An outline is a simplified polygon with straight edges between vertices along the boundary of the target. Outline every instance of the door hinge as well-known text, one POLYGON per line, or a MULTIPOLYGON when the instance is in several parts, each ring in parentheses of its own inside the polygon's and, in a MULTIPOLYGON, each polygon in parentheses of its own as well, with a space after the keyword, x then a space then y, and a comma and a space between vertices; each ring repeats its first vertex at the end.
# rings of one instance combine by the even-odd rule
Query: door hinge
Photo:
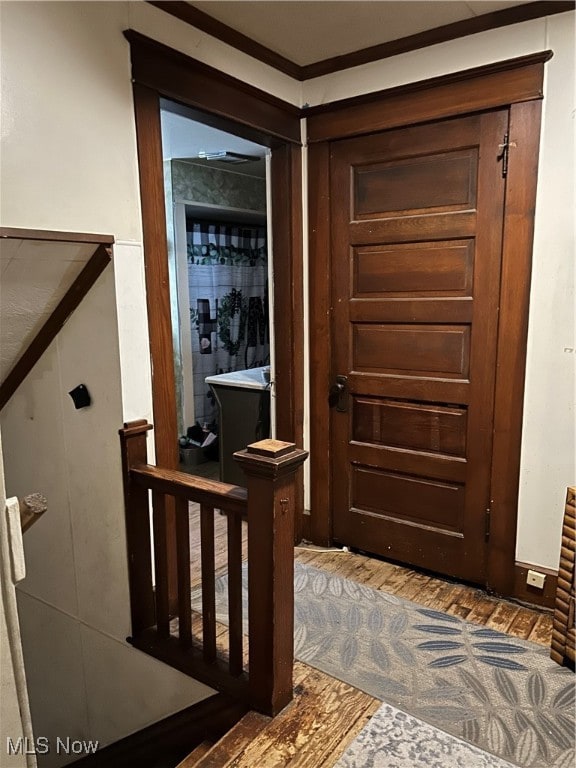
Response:
POLYGON ((488 541, 490 536, 490 524, 491 508, 489 505, 485 510, 485 541, 488 541))
POLYGON ((498 145, 501 152, 497 157, 497 160, 502 160, 502 178, 506 178, 508 173, 509 153, 510 147, 517 147, 516 142, 509 142, 509 133, 505 132, 503 139, 503 143, 498 145))

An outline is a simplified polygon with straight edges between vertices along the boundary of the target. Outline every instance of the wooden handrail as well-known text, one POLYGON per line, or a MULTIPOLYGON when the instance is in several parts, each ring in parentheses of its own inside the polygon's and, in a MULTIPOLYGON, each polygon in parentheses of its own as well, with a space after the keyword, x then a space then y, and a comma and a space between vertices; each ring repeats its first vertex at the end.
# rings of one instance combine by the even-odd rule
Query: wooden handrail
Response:
POLYGON ((248 489, 147 464, 146 433, 153 427, 145 421, 127 423, 120 431, 122 450, 132 625, 131 644, 225 693, 235 695, 252 708, 269 715, 277 714, 292 698, 293 639, 293 549, 296 494, 294 477, 308 454, 289 443, 272 440, 261 441, 234 455, 244 469, 248 489), (215 540, 214 517, 216 508, 226 513, 228 556, 228 651, 221 651, 221 630, 216 620, 215 540), (188 505, 190 501, 200 503, 201 583, 201 621, 191 607, 190 580, 190 519, 188 505), (242 596, 242 519, 248 519, 248 668, 245 668, 242 596), (169 573, 177 572, 177 605, 170 601, 169 573), (176 519, 175 534, 167 524, 169 500, 173 500, 176 519), (148 491, 152 491, 152 541, 148 491), (170 561, 172 551, 177 562, 170 561))
POLYGON ((131 468, 131 474, 135 482, 142 487, 168 495, 184 498, 190 501, 215 507, 220 507, 224 504, 227 511, 241 514, 246 512, 247 502, 247 492, 245 488, 238 486, 194 476, 187 473, 174 470, 160 468, 149 464, 145 464, 131 468))

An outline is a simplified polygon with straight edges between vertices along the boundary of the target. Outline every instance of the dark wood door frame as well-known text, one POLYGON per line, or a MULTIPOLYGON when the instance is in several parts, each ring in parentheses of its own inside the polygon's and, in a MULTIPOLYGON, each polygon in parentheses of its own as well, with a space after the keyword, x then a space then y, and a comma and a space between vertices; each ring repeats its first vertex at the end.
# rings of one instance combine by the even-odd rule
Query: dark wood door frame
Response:
MULTIPOLYGON (((272 231, 274 247, 274 282, 273 286, 277 408, 276 431, 278 439, 294 442, 300 448, 303 442, 303 328, 300 109, 137 33, 130 30, 124 33, 130 44, 137 137, 150 346, 153 370, 152 387, 156 456, 158 464, 168 468, 178 467, 177 428, 169 281, 160 121, 160 103, 162 98, 173 100, 201 114, 203 121, 271 148, 272 231)), ((301 472, 297 492, 303 497, 301 472)))
POLYGON ((491 484, 491 521, 489 542, 487 587, 502 595, 513 595, 514 589, 517 509, 532 248, 544 65, 552 54, 547 52, 414 84, 313 109, 308 112, 310 271, 310 411, 314 414, 310 435, 311 499, 310 538, 316 543, 326 545, 332 542, 331 498, 329 475, 330 450, 329 415, 327 400, 331 371, 329 248, 330 244, 329 156, 331 140, 496 108, 509 107, 509 138, 515 144, 510 151, 505 203, 499 321, 491 484))

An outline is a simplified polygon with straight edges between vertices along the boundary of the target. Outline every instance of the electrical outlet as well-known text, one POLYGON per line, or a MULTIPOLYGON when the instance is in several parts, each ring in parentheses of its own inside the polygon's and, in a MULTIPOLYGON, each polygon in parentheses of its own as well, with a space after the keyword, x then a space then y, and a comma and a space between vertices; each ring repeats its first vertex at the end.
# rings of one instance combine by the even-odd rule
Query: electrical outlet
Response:
POLYGON ((527 575, 526 581, 527 585, 538 588, 539 589, 543 589, 544 587, 546 576, 545 574, 532 570, 528 570, 527 575))

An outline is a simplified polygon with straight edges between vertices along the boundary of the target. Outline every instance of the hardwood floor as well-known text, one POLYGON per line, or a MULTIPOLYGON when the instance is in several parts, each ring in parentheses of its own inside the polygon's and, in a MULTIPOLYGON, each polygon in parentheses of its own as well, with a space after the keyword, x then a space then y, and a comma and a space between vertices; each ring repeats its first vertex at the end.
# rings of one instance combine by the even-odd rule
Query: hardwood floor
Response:
MULTIPOLYGON (((185 763, 200 768, 284 768, 331 768, 381 705, 380 701, 297 660, 294 666, 295 699, 273 720, 251 713, 197 762, 185 763)), ((479 589, 452 582, 399 565, 367 557, 360 554, 302 546, 295 549, 296 560, 378 589, 501 631, 515 637, 527 639, 549 647, 553 615, 490 596, 479 589)), ((226 516, 215 513, 216 567, 219 574, 226 571, 226 516)), ((200 565, 199 540, 193 533, 199 523, 199 509, 191 505, 191 555, 193 584, 199 584, 200 565)), ((227 629, 219 624, 218 641, 226 644, 227 629)))
POLYGON ((296 548, 296 560, 386 592, 494 629, 516 637, 526 639, 545 646, 550 646, 552 627, 552 613, 529 607, 488 595, 479 588, 463 585, 417 571, 407 567, 367 557, 363 555, 338 551, 326 552, 312 548, 296 548))
MULTIPOLYGON (((496 630, 546 646, 550 645, 552 629, 552 613, 529 607, 488 595, 481 589, 456 583, 400 565, 354 553, 304 546, 295 548, 295 560, 358 582, 374 589, 378 589, 496 630)), ((199 529, 199 505, 190 505, 191 539, 192 587, 200 584, 200 552, 199 537, 193 533, 199 529)), ((215 512, 215 545, 217 574, 226 571, 226 516, 215 512)), ((246 536, 246 527, 244 523, 244 544, 243 559, 247 557, 246 536)))

